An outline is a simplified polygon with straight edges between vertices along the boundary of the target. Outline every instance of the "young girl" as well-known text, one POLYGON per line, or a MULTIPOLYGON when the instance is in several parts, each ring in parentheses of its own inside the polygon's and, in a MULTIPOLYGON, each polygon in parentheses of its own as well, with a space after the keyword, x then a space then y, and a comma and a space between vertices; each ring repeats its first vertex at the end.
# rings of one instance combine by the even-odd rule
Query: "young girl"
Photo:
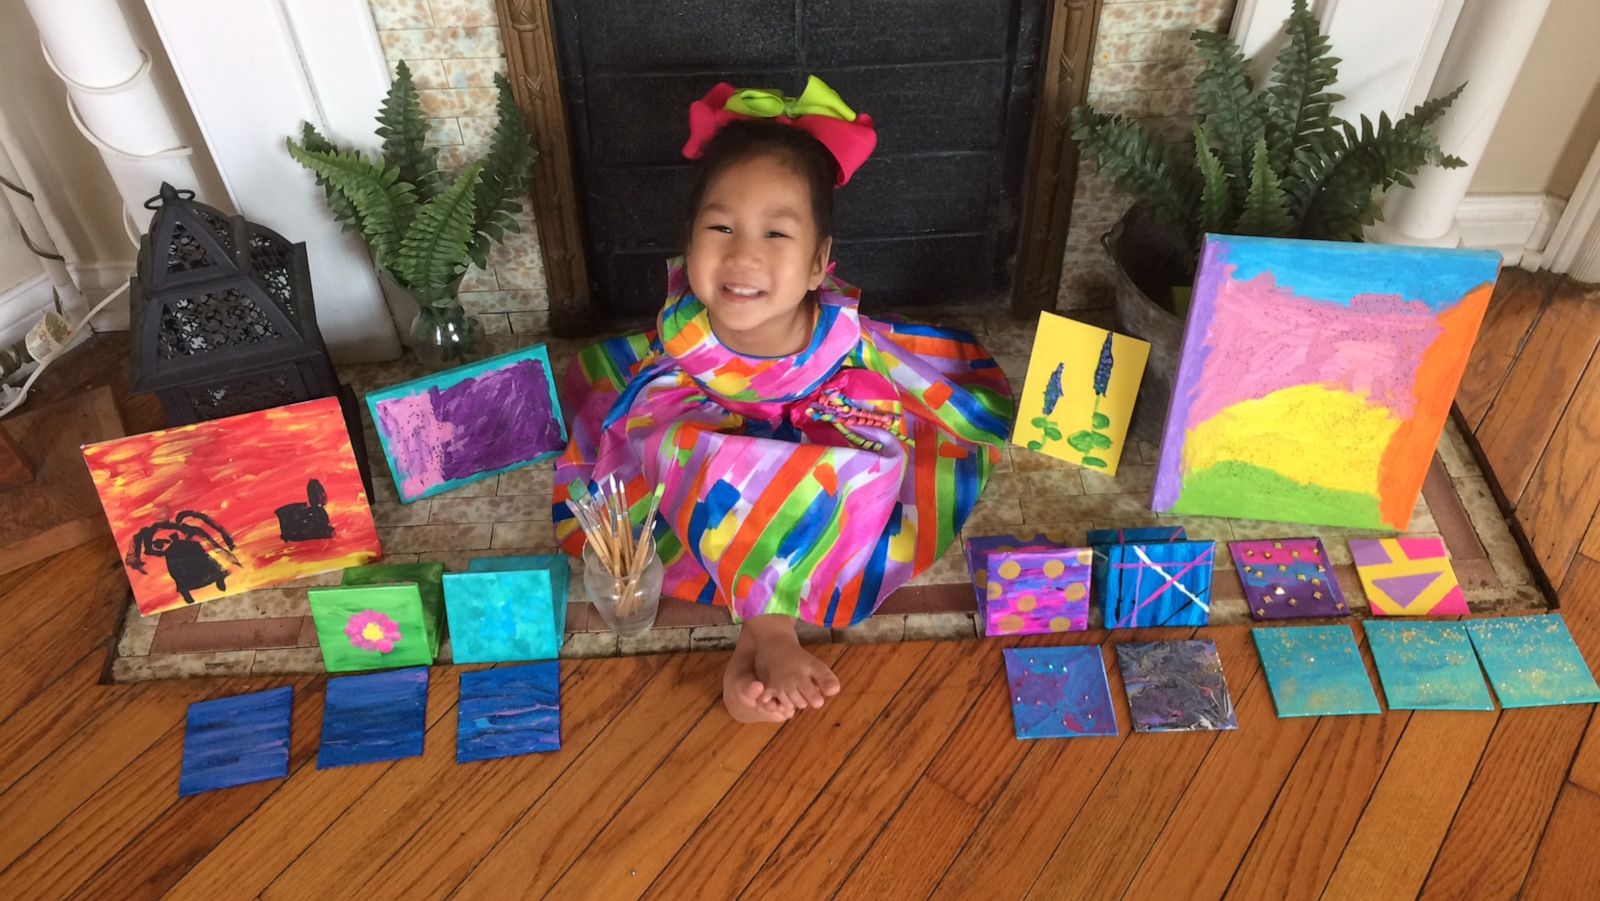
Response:
POLYGON ((720 84, 691 107, 691 137, 684 154, 701 162, 689 207, 684 259, 669 266, 667 298, 654 332, 605 341, 582 352, 569 371, 564 393, 572 440, 556 471, 555 519, 564 550, 580 555, 584 536, 564 504, 575 481, 590 486, 612 474, 624 483, 629 504, 641 508, 660 484, 663 490, 656 536, 667 596, 725 605, 743 627, 722 686, 726 707, 740 721, 783 721, 841 691, 839 679, 796 640, 797 619, 834 628, 862 622, 892 591, 939 558, 958 534, 997 461, 1013 415, 1009 386, 994 362, 967 332, 865 319, 856 309, 859 292, 830 275, 833 193, 869 155, 876 140, 870 117, 856 114, 814 76, 799 99, 720 84))

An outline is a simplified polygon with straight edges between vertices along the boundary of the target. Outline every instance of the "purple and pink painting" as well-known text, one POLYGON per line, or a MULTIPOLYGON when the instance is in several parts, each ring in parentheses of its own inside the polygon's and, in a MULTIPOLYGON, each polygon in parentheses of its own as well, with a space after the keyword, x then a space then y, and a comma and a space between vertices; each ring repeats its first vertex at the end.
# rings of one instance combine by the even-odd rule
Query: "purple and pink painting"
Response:
POLYGON ((1003 652, 1013 709, 1015 734, 1018 739, 1028 739, 1117 735, 1118 730, 1100 648, 1094 645, 1053 647, 1007 648, 1003 652))
POLYGON ((1258 621, 1278 619, 1346 616, 1349 612, 1338 582, 1320 539, 1313 538, 1252 540, 1231 542, 1229 548, 1242 582, 1251 618, 1258 621))
POLYGON ((567 436, 545 346, 535 345, 445 372, 431 375, 367 394, 367 401, 401 501, 410 502, 557 455, 565 448, 567 436))
POLYGON ((984 608, 985 635, 989 636, 1058 633, 1088 629, 1089 591, 1093 554, 1089 548, 1053 548, 1048 550, 998 551, 989 554, 987 568, 987 596, 984 608))
POLYGON ((1214 642, 1209 640, 1123 643, 1116 646, 1135 732, 1212 731, 1237 729, 1237 719, 1214 642))

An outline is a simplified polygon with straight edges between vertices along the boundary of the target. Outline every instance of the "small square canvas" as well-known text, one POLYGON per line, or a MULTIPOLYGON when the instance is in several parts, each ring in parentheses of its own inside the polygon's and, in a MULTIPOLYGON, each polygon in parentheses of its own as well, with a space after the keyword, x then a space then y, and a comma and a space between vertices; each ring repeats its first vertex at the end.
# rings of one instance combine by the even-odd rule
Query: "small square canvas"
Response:
POLYGON ((1186 532, 1183 526, 1148 527, 1099 529, 1088 530, 1085 543, 1093 550, 1092 597, 1103 605, 1108 586, 1109 569, 1109 550, 1112 545, 1130 543, 1156 543, 1186 540, 1186 532))
POLYGON ((1367 714, 1382 713, 1352 631, 1347 625, 1315 626, 1256 628, 1252 631, 1279 717, 1367 714))
POLYGON ((288 777, 293 687, 286 686, 265 691, 194 703, 188 707, 179 788, 180 797, 255 782, 288 777))
POLYGON ((1117 735, 1118 730, 1100 647, 1088 646, 1006 648, 1003 653, 1012 703, 1016 739, 1029 739, 1117 735))
POLYGON ((140 613, 148 615, 375 560, 382 551, 339 401, 331 397, 84 446, 83 454, 106 513, 140 613))
POLYGON ((330 673, 432 664, 438 652, 442 629, 441 617, 443 564, 386 564, 348 570, 341 587, 310 589, 308 596, 326 668, 330 673))
POLYGON ((1149 352, 1149 343, 1046 312, 1041 312, 1012 438, 1013 444, 1114 476, 1125 444, 1126 433, 1149 352))
POLYGON ((317 762, 318 770, 418 756, 423 753, 429 671, 427 667, 412 668, 330 679, 327 684, 321 738, 317 762))
POLYGON ((1016 551, 1055 550, 1060 548, 1059 544, 1051 540, 1041 532, 1028 540, 1018 536, 983 536, 966 538, 964 548, 967 565, 975 589, 977 608, 980 612, 985 609, 988 598, 988 560, 990 555, 998 551, 1016 551))
POLYGON ((1350 539, 1350 551, 1367 596, 1370 614, 1374 616, 1441 616, 1466 615, 1470 613, 1461 588, 1452 568, 1442 539, 1434 537, 1413 538, 1403 537, 1384 539, 1350 539))
POLYGON ((559 750, 561 744, 560 729, 559 662, 547 662, 461 673, 457 757, 459 763, 559 750))
POLYGON ((1120 544, 1109 547, 1107 586, 1103 604, 1104 627, 1113 629, 1164 626, 1199 626, 1208 624, 1215 552, 1215 541, 1187 541, 1151 544, 1120 544))
POLYGON ((996 551, 988 557, 988 597, 983 608, 985 633, 989 636, 1081 631, 1088 628, 1089 588, 1092 554, 1088 548, 1067 548, 1043 551, 996 551))
POLYGON ((455 664, 557 659, 564 635, 566 611, 567 558, 563 555, 545 555, 536 557, 478 558, 469 563, 469 572, 444 575, 445 598, 451 635, 451 650, 455 664))
POLYGON ((1389 709, 1489 711, 1495 709, 1464 623, 1424 620, 1388 620, 1372 619, 1363 623, 1389 709))
POLYGON ((1117 644, 1117 654, 1136 732, 1207 731, 1233 730, 1237 728, 1237 719, 1214 642, 1210 640, 1136 642, 1117 644))
POLYGON ((1151 509, 1163 513, 1284 521, 1387 531, 1407 528, 1494 286, 1500 261, 1498 252, 1329 241, 1209 235, 1203 241, 1153 488, 1151 509))
POLYGON ((539 344, 369 393, 366 399, 401 501, 410 502, 558 455, 565 447, 567 437, 546 347, 539 344))
POLYGON ((1539 615, 1473 620, 1466 624, 1473 644, 1503 708, 1511 708, 1600 702, 1600 689, 1560 614, 1539 615))
POLYGON ((1231 542, 1228 547, 1243 585, 1249 616, 1258 621, 1295 618, 1338 617, 1350 614, 1341 590, 1320 538, 1287 538, 1231 542))

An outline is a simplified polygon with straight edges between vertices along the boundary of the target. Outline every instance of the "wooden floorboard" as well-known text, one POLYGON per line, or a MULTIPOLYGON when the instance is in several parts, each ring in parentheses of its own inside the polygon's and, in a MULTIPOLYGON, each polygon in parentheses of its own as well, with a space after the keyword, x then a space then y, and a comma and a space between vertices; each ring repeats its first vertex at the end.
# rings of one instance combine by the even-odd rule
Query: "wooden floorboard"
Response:
POLYGON ((1593 894, 1600 885, 1600 854, 1595 853, 1595 837, 1600 834, 1600 796, 1579 786, 1568 785, 1561 792, 1529 872, 1521 897, 1526 901, 1569 899, 1593 894))
POLYGON ((1600 338, 1600 304, 1595 303, 1588 288, 1567 281, 1557 286, 1505 381, 1475 433, 1486 460, 1510 504, 1517 505, 1542 452, 1552 437, 1600 338))
POLYGON ((1551 438, 1540 457, 1516 509, 1516 518, 1529 537, 1536 560, 1553 585, 1561 585, 1600 505, 1600 478, 1596 478, 1597 455, 1600 451, 1600 359, 1591 360, 1551 438))
POLYGON ((1469 428, 1476 430, 1513 365, 1549 294, 1559 280, 1547 275, 1542 276, 1518 268, 1502 270, 1455 400, 1469 428))

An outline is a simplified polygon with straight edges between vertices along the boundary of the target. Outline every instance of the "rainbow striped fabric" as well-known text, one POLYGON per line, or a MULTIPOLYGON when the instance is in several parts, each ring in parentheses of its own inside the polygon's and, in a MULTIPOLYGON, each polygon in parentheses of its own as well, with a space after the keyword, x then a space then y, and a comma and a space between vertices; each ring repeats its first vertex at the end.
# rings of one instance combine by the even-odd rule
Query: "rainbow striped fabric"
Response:
POLYGON ((865 619, 889 593, 938 559, 957 535, 997 463, 1014 415, 1010 386, 992 359, 968 332, 861 318, 857 290, 831 276, 822 284, 810 346, 792 357, 758 358, 738 355, 715 339, 705 307, 689 292, 686 275, 677 261, 669 269, 669 293, 655 332, 613 339, 584 349, 568 371, 563 393, 571 441, 556 469, 554 511, 557 536, 566 552, 581 555, 584 537, 563 501, 613 474, 622 482, 637 523, 657 485, 664 487, 655 540, 666 569, 664 592, 671 597, 728 605, 737 619, 776 612, 827 626, 845 626, 865 619))

